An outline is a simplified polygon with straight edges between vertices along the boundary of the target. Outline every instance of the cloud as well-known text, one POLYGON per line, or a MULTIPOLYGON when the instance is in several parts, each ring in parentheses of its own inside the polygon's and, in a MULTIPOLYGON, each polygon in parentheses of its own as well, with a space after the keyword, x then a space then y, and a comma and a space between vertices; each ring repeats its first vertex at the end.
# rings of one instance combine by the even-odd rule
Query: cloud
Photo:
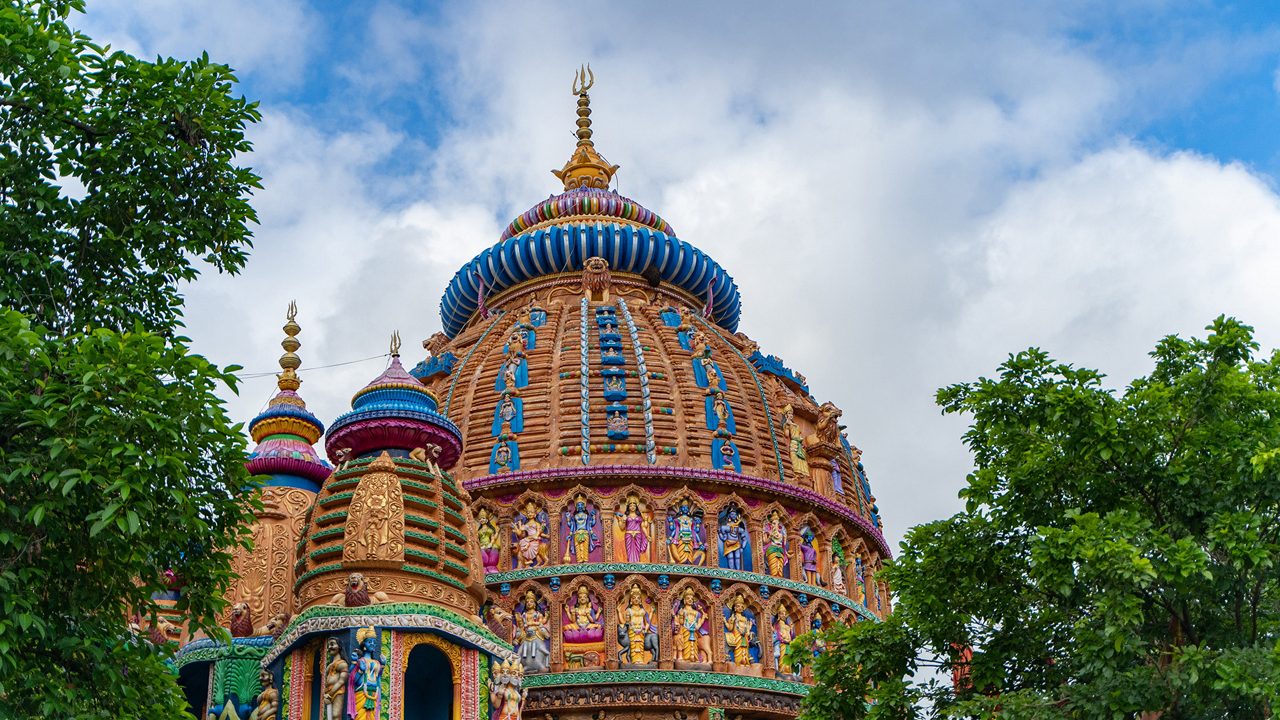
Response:
MULTIPOLYGON (((1009 353, 1032 344, 1124 379, 1144 371, 1145 353, 1166 332, 1194 332, 1222 311, 1261 325, 1269 345, 1280 322, 1268 298, 1280 204, 1267 182, 1242 166, 1136 145, 1119 132, 1140 97, 1172 79, 1159 66, 1110 62, 1074 39, 1075 21, 1046 8, 998 3, 838 4, 800 14, 788 6, 594 5, 592 9, 523 3, 451 5, 426 15, 388 4, 372 6, 361 22, 338 30, 363 50, 338 59, 325 78, 345 99, 341 124, 323 116, 323 99, 304 107, 267 99, 252 161, 264 176, 257 249, 244 276, 203 279, 189 291, 189 326, 198 348, 218 359, 270 370, 284 305, 296 296, 303 328, 303 395, 327 423, 346 408, 350 395, 382 368, 379 360, 328 369, 313 368, 383 353, 391 329, 405 335, 406 359, 416 359, 413 341, 438 330, 437 301, 456 268, 491 242, 510 218, 558 188, 547 170, 562 165, 572 146, 573 101, 568 90, 572 69, 590 59, 598 79, 592 94, 597 146, 621 167, 620 190, 668 219, 684 239, 706 250, 736 276, 744 295, 743 331, 807 375, 818 399, 836 401, 869 467, 891 539, 914 524, 952 512, 970 462, 960 442, 964 420, 941 417, 931 401, 937 387, 988 373, 1009 353), (431 105, 429 129, 396 120, 389 109, 431 105)), ((273 52, 252 38, 228 38, 242 22, 206 8, 138 37, 155 44, 190 25, 210 34, 200 41, 247 59, 246 72, 272 72, 273 52)), ((233 410, 250 418, 272 393, 270 379, 250 382, 233 410)), ((293 25, 310 38, 322 21, 305 8, 293 25)))

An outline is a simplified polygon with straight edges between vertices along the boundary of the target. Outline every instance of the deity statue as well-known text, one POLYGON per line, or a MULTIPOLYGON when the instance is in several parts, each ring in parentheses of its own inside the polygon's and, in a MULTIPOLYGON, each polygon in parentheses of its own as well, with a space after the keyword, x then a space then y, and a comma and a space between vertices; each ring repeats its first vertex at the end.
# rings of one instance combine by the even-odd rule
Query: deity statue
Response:
POLYGON ((518 463, 512 448, 516 443, 510 439, 516 437, 508 434, 503 434, 495 445, 491 455, 490 474, 496 474, 518 470, 518 463))
POLYGON ((335 637, 331 637, 326 641, 325 656, 328 660, 324 670, 324 683, 322 697, 324 712, 324 720, 345 720, 346 698, 346 688, 348 677, 349 664, 343 657, 339 640, 335 637))
POLYGON ((673 638, 677 661, 695 663, 709 663, 711 659, 709 628, 709 620, 704 604, 698 600, 692 587, 686 587, 681 595, 673 604, 673 638))
POLYGON ((807 479, 810 475, 810 470, 807 460, 807 452, 805 448, 804 437, 799 425, 795 420, 793 407, 788 404, 783 407, 781 423, 788 438, 793 471, 802 479, 807 479))
POLYGON ((601 604, 585 584, 579 586, 575 594, 565 606, 563 623, 564 639, 566 643, 575 644, 599 642, 603 640, 603 609, 601 604))
POLYGON ((523 432, 524 420, 522 410, 522 400, 513 396, 511 391, 507 390, 502 393, 501 399, 495 409, 494 421, 490 433, 495 437, 500 436, 509 430, 515 433, 523 432))
POLYGON ((520 311, 514 326, 513 335, 520 334, 522 343, 526 349, 531 350, 536 349, 536 328, 532 321, 530 308, 527 306, 520 311))
POLYGON ((773 626, 773 649, 776 669, 780 674, 793 675, 797 674, 798 669, 794 663, 784 663, 784 654, 788 646, 796 638, 794 623, 785 604, 781 604, 773 626))
POLYGON ((836 558, 833 563, 832 576, 832 590, 837 593, 843 595, 847 595, 848 591, 843 568, 843 558, 836 558))
POLYGON ((631 494, 626 499, 624 508, 619 512, 615 512, 614 548, 615 558, 619 561, 633 563, 650 562, 649 540, 650 524, 647 515, 642 511, 640 500, 635 494, 631 494))
POLYGON ((482 563, 486 573, 497 572, 499 560, 499 531, 496 520, 487 508, 480 508, 475 517, 477 528, 477 539, 481 553, 482 563))
POLYGON ((585 563, 591 560, 590 554, 599 546, 600 539, 597 527, 597 515, 594 507, 589 507, 584 496, 578 495, 575 499, 574 509, 563 513, 562 527, 565 529, 563 562, 585 563))
POLYGON ((526 502, 525 508, 514 516, 512 524, 512 532, 515 549, 514 565, 515 569, 538 567, 547 564, 547 556, 546 545, 549 541, 549 522, 547 513, 540 508, 532 498, 526 502))
POLYGON ((789 568, 787 529, 778 510, 774 509, 769 514, 762 528, 764 557, 768 574, 775 577, 787 577, 789 568))
POLYGON ((615 410, 608 417, 606 421, 606 429, 608 433, 621 434, 625 435, 628 431, 627 419, 622 416, 620 412, 615 410))
POLYGON ((492 669, 493 677, 487 681, 490 704, 490 720, 520 720, 522 707, 527 691, 521 688, 523 677, 522 664, 511 660, 495 661, 492 669))
POLYGON ((706 397, 706 425, 707 429, 730 434, 736 434, 736 427, 731 409, 727 402, 723 391, 717 390, 709 390, 706 397))
POLYGON ((667 533, 670 560, 675 563, 690 565, 701 565, 705 564, 706 547, 705 532, 702 521, 702 513, 692 511, 688 500, 683 500, 678 507, 669 511, 667 523, 667 533))
POLYGON ((513 640, 526 672, 544 672, 549 669, 550 647, 550 628, 546 601, 539 602, 535 593, 531 589, 525 593, 523 600, 514 608, 513 640))
POLYGON ((621 391, 625 389, 625 382, 621 376, 613 375, 614 376, 609 376, 604 379, 604 389, 608 391, 621 391))
POLYGON ((380 681, 383 668, 379 657, 377 633, 373 627, 365 627, 357 630, 356 639, 359 650, 351 653, 351 671, 348 676, 347 713, 352 720, 380 720, 380 681))
POLYGON ((706 377, 706 387, 713 390, 719 389, 724 390, 724 382, 720 372, 716 363, 707 356, 699 359, 706 377))
POLYGON ((733 570, 752 571, 752 564, 749 532, 741 512, 737 505, 731 503, 721 511, 719 530, 720 560, 721 567, 733 570))
POLYGON ((815 535, 812 529, 806 525, 801 530, 800 549, 804 581, 812 585, 820 586, 824 584, 820 575, 818 553, 814 545, 815 535))
POLYGON ((273 685, 273 679, 270 670, 262 669, 259 674, 259 682, 262 689, 257 699, 257 706, 252 710, 248 720, 274 720, 278 711, 280 699, 279 692, 273 685))
POLYGON ((645 597, 639 583, 631 585, 624 603, 618 609, 618 641, 620 646, 619 657, 620 662, 635 665, 643 665, 653 663, 658 654, 658 638, 652 606, 645 597))
POLYGON ((860 556, 855 556, 854 563, 854 590, 853 601, 862 603, 864 607, 868 607, 867 594, 866 592, 867 588, 864 563, 860 556))
POLYGON ((755 614, 747 607, 746 598, 739 592, 724 611, 724 627, 727 656, 733 664, 741 666, 750 665, 759 662, 759 654, 755 614))

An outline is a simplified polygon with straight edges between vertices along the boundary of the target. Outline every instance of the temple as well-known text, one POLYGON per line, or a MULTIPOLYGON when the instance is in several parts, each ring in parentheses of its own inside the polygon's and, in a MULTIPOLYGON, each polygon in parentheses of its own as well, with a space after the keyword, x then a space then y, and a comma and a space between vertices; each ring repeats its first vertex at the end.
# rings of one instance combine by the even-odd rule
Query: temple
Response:
POLYGON ((179 677, 197 717, 266 720, 471 720, 647 718, 790 718, 798 714, 816 647, 795 648, 793 638, 835 623, 876 622, 890 612, 888 590, 876 573, 889 553, 865 469, 833 403, 814 400, 802 375, 737 331, 742 303, 735 281, 715 260, 680 238, 664 218, 608 188, 617 170, 594 146, 589 92, 595 78, 585 69, 576 77, 577 143, 563 168, 553 171, 564 189, 514 218, 497 243, 460 268, 445 290, 440 307, 442 330, 423 342, 425 358, 406 370, 397 334, 392 338, 389 367, 352 396, 351 411, 323 425, 299 395, 300 327, 289 308, 277 394, 249 426, 256 446, 247 467, 267 479, 250 550, 238 552, 229 615, 230 644, 188 635, 178 618, 166 626, 178 649, 179 677), (324 434, 324 458, 313 448, 324 434))

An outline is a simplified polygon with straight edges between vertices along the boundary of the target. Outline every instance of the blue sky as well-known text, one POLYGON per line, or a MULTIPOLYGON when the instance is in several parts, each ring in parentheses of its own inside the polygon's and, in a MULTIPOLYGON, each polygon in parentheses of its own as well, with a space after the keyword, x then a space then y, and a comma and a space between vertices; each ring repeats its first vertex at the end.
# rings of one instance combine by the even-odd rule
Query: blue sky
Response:
MULTIPOLYGON (((238 277, 206 276, 188 290, 188 327, 197 347, 217 361, 271 370, 286 302, 299 300, 305 398, 326 422, 344 410, 351 393, 379 371, 379 360, 308 372, 313 367, 376 355, 397 328, 409 347, 439 329, 438 298, 455 269, 496 240, 508 220, 558 188, 548 169, 562 165, 573 143, 572 71, 589 60, 598 78, 592 93, 597 147, 621 167, 618 189, 669 219, 680 237, 708 251, 738 280, 744 299, 742 330, 807 375, 818 399, 836 401, 868 464, 891 539, 913 524, 952 512, 970 460, 960 441, 964 420, 940 417, 932 398, 937 387, 991 373, 1007 354, 1031 345, 1111 374, 1117 386, 1149 369, 1148 351, 1165 333, 1196 333, 1221 312, 1256 324, 1264 347, 1280 346, 1280 304, 1275 301, 1275 268, 1280 267, 1280 9, 1274 3, 1136 2, 598 3, 485 2, 452 4, 137 0, 93 0, 81 25, 95 38, 144 55, 191 56, 203 50, 238 69, 245 94, 261 101, 265 120, 253 130, 252 164, 264 177, 254 257, 238 277)), ((268 379, 248 382, 230 408, 247 420, 273 391, 268 379)))

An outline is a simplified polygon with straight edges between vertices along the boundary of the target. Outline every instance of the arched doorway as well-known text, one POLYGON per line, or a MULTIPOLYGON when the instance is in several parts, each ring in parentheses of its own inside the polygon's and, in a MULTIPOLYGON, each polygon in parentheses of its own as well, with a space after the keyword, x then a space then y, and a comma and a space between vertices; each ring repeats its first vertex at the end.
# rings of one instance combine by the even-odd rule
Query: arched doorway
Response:
POLYGON ((210 671, 211 663, 204 662, 186 664, 179 670, 178 682, 185 696, 189 711, 197 718, 205 718, 208 710, 205 706, 208 698, 210 682, 210 671))
POLYGON ((409 655, 405 671, 403 699, 404 703, 404 720, 454 720, 454 694, 453 671, 449 658, 439 648, 424 643, 413 647, 409 655))

